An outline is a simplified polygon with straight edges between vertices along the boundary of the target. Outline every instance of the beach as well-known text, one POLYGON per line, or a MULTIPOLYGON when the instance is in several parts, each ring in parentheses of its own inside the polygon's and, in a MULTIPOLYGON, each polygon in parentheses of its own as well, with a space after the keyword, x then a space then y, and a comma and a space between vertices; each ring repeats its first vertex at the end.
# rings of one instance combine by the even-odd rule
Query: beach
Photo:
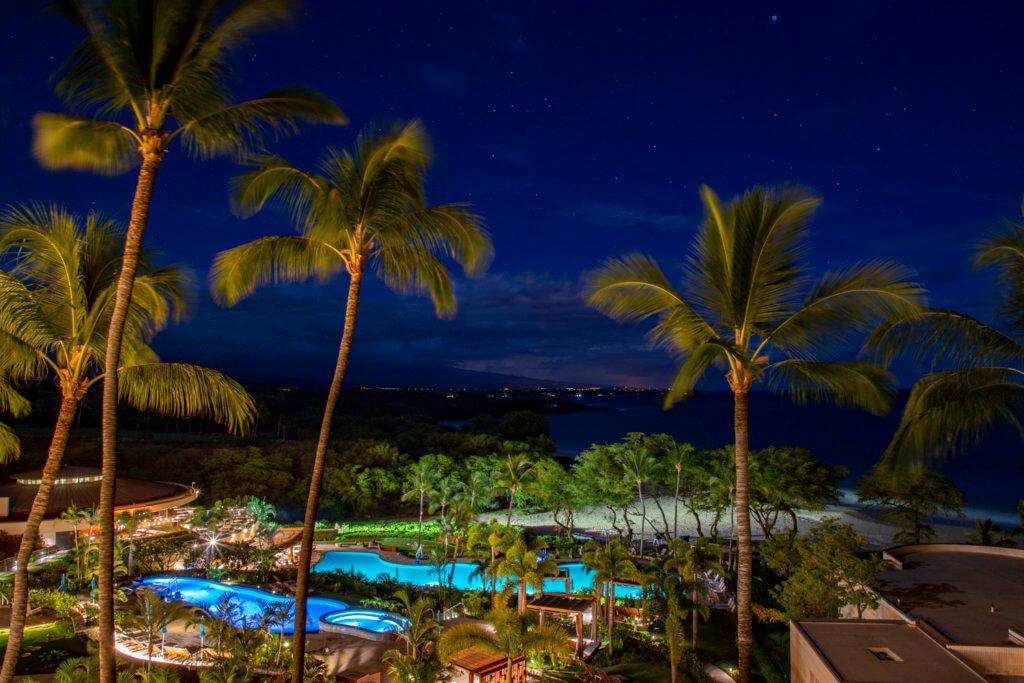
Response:
MULTIPOLYGON (((884 549, 898 544, 892 540, 897 530, 895 525, 878 516, 876 511, 857 505, 837 504, 820 511, 797 511, 798 531, 803 534, 824 517, 836 517, 843 523, 852 524, 856 532, 865 539, 865 546, 870 549, 884 549)), ((613 536, 612 513, 605 507, 583 509, 576 512, 574 532, 585 534, 599 540, 605 538, 604 531, 613 536)), ((951 520, 943 519, 930 523, 935 533, 932 542, 963 542, 967 532, 973 530, 973 520, 951 520)), ((511 524, 539 528, 555 528, 557 533, 565 533, 555 523, 552 512, 529 512, 513 509, 511 524)), ((647 521, 644 537, 653 542, 655 532, 664 529, 664 523, 653 498, 647 498, 647 521)), ((679 536, 698 537, 697 525, 690 512, 680 504, 678 522, 679 536)), ((638 501, 630 507, 630 522, 633 526, 634 538, 639 538, 641 522, 638 501)), ((673 521, 672 500, 668 497, 659 500, 671 530, 673 521)), ((719 538, 728 538, 731 532, 729 516, 723 515, 718 525, 719 538)), ((778 533, 791 527, 792 523, 788 515, 781 515, 774 531, 778 533)), ((714 515, 704 514, 700 517, 704 535, 708 535, 714 515)), ((763 540, 763 535, 757 523, 752 518, 752 535, 755 540, 763 540)), ((497 510, 491 517, 504 521, 505 514, 497 510)), ((625 529, 620 510, 617 520, 618 527, 625 529)))

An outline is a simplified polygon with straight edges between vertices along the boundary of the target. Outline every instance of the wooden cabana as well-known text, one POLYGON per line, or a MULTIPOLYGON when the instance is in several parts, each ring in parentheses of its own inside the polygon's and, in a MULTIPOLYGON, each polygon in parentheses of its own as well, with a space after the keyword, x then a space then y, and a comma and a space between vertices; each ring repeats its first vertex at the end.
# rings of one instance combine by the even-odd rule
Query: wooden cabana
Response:
MULTIPOLYGON (((519 656, 512 660, 511 675, 511 681, 506 681, 508 657, 501 654, 492 654, 478 648, 469 648, 458 653, 452 657, 451 662, 455 667, 468 674, 468 683, 526 683, 526 666, 525 657, 519 656)), ((456 680, 461 679, 460 675, 456 680)))
POLYGON ((586 611, 590 610, 592 619, 597 617, 593 612, 595 603, 593 599, 576 598, 560 594, 547 594, 537 597, 527 604, 527 609, 539 611, 541 623, 543 623, 545 613, 551 613, 575 616, 577 629, 576 650, 577 656, 581 653, 583 645, 583 616, 586 611))

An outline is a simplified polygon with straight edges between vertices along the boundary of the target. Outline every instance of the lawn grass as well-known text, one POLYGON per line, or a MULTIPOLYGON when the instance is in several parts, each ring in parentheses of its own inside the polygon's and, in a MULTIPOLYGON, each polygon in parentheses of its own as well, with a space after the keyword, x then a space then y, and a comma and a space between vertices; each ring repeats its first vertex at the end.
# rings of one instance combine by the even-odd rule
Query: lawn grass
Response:
MULTIPOLYGON (((61 637, 66 631, 54 624, 48 624, 43 626, 31 627, 26 629, 16 670, 17 675, 52 673, 60 663, 69 658, 87 655, 86 640, 80 636, 61 637)), ((7 643, 7 633, 3 632, 0 636, 0 648, 5 648, 7 643)))

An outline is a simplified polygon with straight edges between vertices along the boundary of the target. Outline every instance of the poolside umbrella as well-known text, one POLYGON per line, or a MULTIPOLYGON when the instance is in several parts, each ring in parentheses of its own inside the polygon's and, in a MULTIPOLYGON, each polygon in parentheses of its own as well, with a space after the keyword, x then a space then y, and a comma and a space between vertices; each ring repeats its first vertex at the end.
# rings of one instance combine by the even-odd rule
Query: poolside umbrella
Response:
POLYGON ((205 624, 200 622, 200 637, 201 641, 200 656, 203 657, 205 653, 203 652, 204 648, 205 630, 205 624))
POLYGON ((165 625, 162 629, 161 653, 162 655, 164 654, 166 634, 167 634, 167 628, 165 625))
POLYGON ((91 580, 91 589, 89 590, 93 593, 96 592, 97 588, 97 583, 96 576, 94 575, 91 580))
POLYGON ((60 592, 66 592, 67 589, 66 574, 62 574, 60 588, 60 592))

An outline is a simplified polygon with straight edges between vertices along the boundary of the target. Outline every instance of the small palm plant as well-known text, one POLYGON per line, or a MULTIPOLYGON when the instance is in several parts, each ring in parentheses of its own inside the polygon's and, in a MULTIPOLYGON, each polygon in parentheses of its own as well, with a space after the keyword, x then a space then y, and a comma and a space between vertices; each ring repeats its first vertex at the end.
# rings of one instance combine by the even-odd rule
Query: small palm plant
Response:
POLYGON ((879 414, 887 410, 894 392, 888 374, 870 363, 833 360, 836 355, 884 320, 911 315, 922 301, 923 288, 907 281, 910 273, 894 263, 875 261, 827 273, 815 284, 804 261, 807 225, 821 200, 802 189, 755 188, 725 204, 706 185, 700 190, 706 213, 686 262, 682 289, 674 286, 653 259, 636 253, 610 260, 588 277, 588 303, 616 320, 633 321, 657 318, 651 339, 680 357, 679 371, 665 399, 666 408, 687 397, 713 364, 722 367, 734 397, 736 493, 735 503, 739 541, 737 607, 740 682, 750 681, 753 642, 751 600, 753 550, 749 517, 748 446, 748 413, 750 388, 763 383, 789 394, 797 403, 824 402, 858 406, 879 414))
MULTIPOLYGON (((6 266, 0 272, 0 371, 20 364, 20 375, 55 379, 62 396, 54 432, 43 468, 40 485, 32 503, 19 550, 14 580, 11 627, 2 675, 12 675, 23 635, 28 586, 28 563, 58 476, 76 411, 91 387, 111 377, 105 364, 107 332, 116 291, 124 228, 96 212, 82 218, 53 205, 10 208, 0 214, 0 258, 6 266)), ((147 343, 182 312, 188 278, 177 267, 157 267, 151 254, 141 255, 118 378, 121 400, 139 409, 177 418, 208 415, 238 434, 249 428, 255 413, 251 398, 239 384, 216 371, 192 365, 161 362, 147 343)), ((93 528, 102 521, 95 509, 80 519, 93 528)))
POLYGON ((410 501, 418 498, 419 510, 417 541, 417 553, 422 546, 422 530, 425 502, 428 496, 432 495, 439 478, 438 473, 430 465, 428 460, 422 459, 415 464, 409 466, 408 475, 408 487, 402 495, 402 501, 410 501))
POLYGON ((455 654, 467 649, 475 648, 491 654, 501 654, 507 657, 505 680, 512 681, 514 659, 520 656, 530 657, 543 652, 555 658, 570 657, 568 642, 571 635, 564 628, 551 624, 539 625, 535 614, 523 614, 509 607, 500 607, 490 611, 485 618, 494 631, 476 623, 459 623, 445 630, 441 635, 438 646, 439 655, 442 662, 449 662, 455 654))
POLYGON ((649 452, 647 448, 640 446, 625 446, 619 453, 619 458, 621 462, 625 476, 631 481, 636 483, 638 499, 641 509, 640 558, 643 558, 645 535, 646 511, 645 501, 643 493, 643 483, 653 476, 657 463, 655 459, 649 452))
POLYGON ((405 591, 397 591, 394 595, 402 604, 409 623, 402 631, 396 632, 403 647, 386 651, 382 659, 389 667, 388 672, 394 674, 396 683, 431 683, 435 681, 448 681, 451 677, 452 671, 438 660, 436 649, 438 638, 439 624, 433 615, 430 601, 424 597, 418 597, 413 603, 405 591))
POLYGON ((708 590, 706 584, 700 580, 699 574, 722 570, 721 562, 723 554, 722 547, 707 537, 700 537, 692 545, 680 539, 673 540, 669 546, 669 551, 674 556, 665 563, 665 571, 676 572, 690 588, 689 592, 692 600, 692 649, 697 650, 698 613, 707 611, 707 602, 708 590))
POLYGON ((506 444, 506 450, 510 450, 502 461, 499 469, 492 475, 498 487, 508 491, 509 504, 506 522, 506 526, 511 526, 511 517, 516 495, 532 478, 535 472, 535 463, 530 453, 524 449, 526 444, 506 444))
POLYGON ((297 683, 305 644, 305 605, 314 531, 333 415, 348 364, 363 279, 369 269, 394 291, 430 296, 439 315, 454 315, 457 300, 444 259, 456 261, 469 276, 483 273, 494 251, 481 219, 461 204, 429 205, 424 192, 424 179, 430 156, 429 141, 423 125, 413 121, 382 134, 370 127, 362 132, 352 153, 331 148, 324 153, 318 173, 302 172, 279 157, 265 157, 255 162, 255 169, 235 180, 233 200, 236 210, 243 215, 254 215, 270 201, 280 203, 299 225, 301 235, 265 237, 218 254, 211 270, 212 295, 220 304, 233 305, 259 287, 272 284, 302 282, 312 277, 324 282, 344 272, 349 278, 344 326, 316 447, 305 515, 297 577, 297 624, 292 642, 296 657, 292 671, 293 683, 297 683))
POLYGON ((518 531, 512 544, 504 548, 504 555, 498 559, 493 574, 500 579, 509 579, 515 582, 517 589, 517 602, 519 613, 525 613, 526 607, 527 586, 542 591, 544 578, 558 575, 559 569, 556 562, 549 558, 539 559, 539 553, 548 547, 544 541, 527 535, 526 531, 518 531))
POLYGON ((614 653, 614 621, 615 588, 617 581, 639 579, 639 571, 637 566, 632 560, 628 549, 617 539, 603 545, 594 541, 588 542, 581 558, 583 563, 594 575, 595 597, 604 592, 604 586, 607 586, 606 601, 606 620, 609 636, 609 654, 614 653))

